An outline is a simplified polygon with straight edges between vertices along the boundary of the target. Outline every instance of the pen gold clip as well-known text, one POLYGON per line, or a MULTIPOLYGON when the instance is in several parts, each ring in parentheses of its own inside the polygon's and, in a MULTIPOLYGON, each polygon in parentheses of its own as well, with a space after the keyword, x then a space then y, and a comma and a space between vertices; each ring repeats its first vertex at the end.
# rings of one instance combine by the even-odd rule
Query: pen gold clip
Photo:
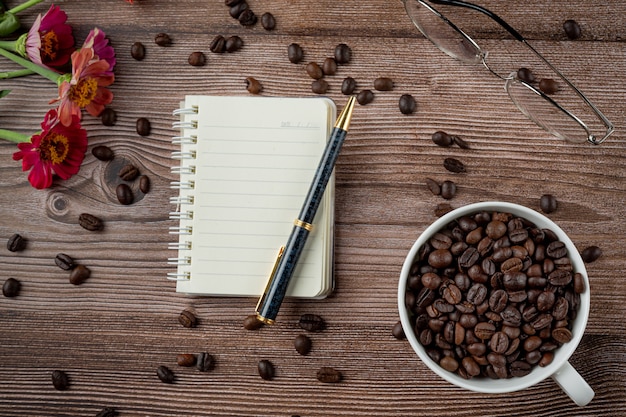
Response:
POLYGON ((275 274, 277 268, 285 250, 285 246, 281 246, 271 272, 268 279, 262 295, 259 300, 256 307, 256 311, 257 319, 261 321, 266 324, 273 324, 274 320, 269 319, 262 317, 259 313, 259 309, 264 300, 267 295, 267 292, 271 284, 275 274))

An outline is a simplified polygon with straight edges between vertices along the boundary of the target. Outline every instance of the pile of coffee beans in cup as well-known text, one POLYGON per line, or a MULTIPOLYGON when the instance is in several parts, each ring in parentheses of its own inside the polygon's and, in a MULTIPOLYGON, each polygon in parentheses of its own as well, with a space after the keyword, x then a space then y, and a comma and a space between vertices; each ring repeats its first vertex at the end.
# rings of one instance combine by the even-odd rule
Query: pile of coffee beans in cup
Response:
POLYGON ((572 324, 580 304, 580 294, 585 291, 584 277, 574 270, 566 246, 552 230, 538 227, 526 219, 504 212, 480 212, 458 218, 436 233, 420 248, 412 265, 405 294, 405 303, 411 317, 413 331, 429 356, 443 368, 464 378, 483 377, 498 379, 526 376, 536 366, 547 366, 552 362, 555 350, 572 339, 572 324))

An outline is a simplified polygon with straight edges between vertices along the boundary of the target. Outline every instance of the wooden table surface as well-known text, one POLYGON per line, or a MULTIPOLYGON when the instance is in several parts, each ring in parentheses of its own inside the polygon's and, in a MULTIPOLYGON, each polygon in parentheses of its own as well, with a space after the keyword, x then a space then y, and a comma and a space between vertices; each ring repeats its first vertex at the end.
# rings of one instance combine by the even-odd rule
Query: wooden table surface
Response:
MULTIPOLYGON (((82 118, 91 147, 108 144, 117 156, 108 164, 97 160, 88 151, 79 174, 42 191, 31 187, 18 162, 12 160, 15 144, 0 142, 0 235, 5 241, 16 232, 28 239, 27 249, 16 253, 0 248, 1 282, 13 276, 23 284, 17 298, 0 297, 0 416, 94 416, 107 406, 124 416, 516 416, 624 415, 626 411, 626 250, 626 124, 626 2, 481 0, 519 31, 588 95, 615 125, 616 131, 603 145, 573 144, 551 137, 515 109, 498 79, 484 69, 459 63, 437 50, 410 22, 400 1, 366 0, 361 2, 248 0, 257 15, 270 11, 277 19, 276 30, 240 26, 221 0, 135 0, 134 6, 119 0, 60 0, 80 45, 90 29, 98 25, 109 37, 117 55, 112 107, 119 118, 110 128, 88 114, 82 118), (263 83, 263 96, 314 96, 304 64, 329 57, 340 42, 352 48, 352 60, 329 77, 329 95, 341 109, 347 100, 340 90, 342 79, 352 75, 360 89, 371 88, 375 77, 392 77, 394 90, 375 93, 374 102, 355 109, 350 132, 336 166, 336 291, 325 300, 286 300, 275 325, 254 331, 244 330, 242 320, 255 309, 256 299, 192 297, 176 293, 174 281, 167 281, 170 233, 171 164, 173 111, 185 94, 247 95, 244 79, 250 75, 263 83), (403 260, 416 238, 436 217, 434 207, 447 201, 453 208, 485 200, 509 201, 538 210, 541 194, 556 195, 559 206, 549 217, 567 232, 579 250, 595 244, 602 249, 602 257, 587 266, 591 289, 591 311, 585 335, 570 361, 595 391, 595 398, 585 407, 577 407, 551 379, 515 393, 494 395, 470 392, 443 381, 419 360, 406 340, 396 340, 390 331, 398 320, 397 285, 403 260), (152 190, 129 207, 120 205, 115 198, 116 172, 125 162, 132 162, 151 179, 152 190), (328 323, 324 332, 311 334, 313 350, 303 357, 292 348, 300 315, 318 314, 328 323), (90 279, 75 287, 53 260, 60 251, 92 269, 90 279), (216 359, 215 370, 205 373, 176 365, 176 354, 210 352, 216 359), (244 49, 232 54, 211 54, 209 44, 217 34, 242 36, 244 49), (448 201, 427 191, 425 178, 455 181, 458 195, 448 201), (430 136, 439 129, 466 139, 472 149, 436 147, 430 136), (107 225, 102 233, 87 232, 78 225, 79 213, 97 214, 107 225), (344 379, 335 385, 317 382, 316 371, 326 365, 341 371, 344 379), (419 105, 414 115, 402 115, 397 107, 400 95, 413 94, 419 105), (582 38, 568 41, 561 23, 574 18, 582 27, 582 38), (62 370, 70 377, 69 390, 57 391, 51 383, 51 371, 62 370), (277 367, 274 380, 260 379, 256 363, 266 358, 277 367), (200 320, 196 328, 181 327, 177 319, 183 309, 192 309, 200 320), (287 45, 297 41, 306 53, 302 64, 288 62, 287 45), (468 172, 456 175, 442 168, 445 157, 455 157, 465 164, 468 172), (155 372, 159 365, 168 366, 177 376, 174 384, 162 384, 155 372), (134 125, 139 117, 149 118, 153 129, 148 136, 138 136, 134 125), (186 60, 193 51, 204 51, 208 63, 202 67, 191 67, 186 60), (130 56, 131 45, 139 40, 146 46, 146 58, 139 62, 130 56), (158 32, 167 32, 174 42, 167 48, 153 42, 158 32)), ((0 128, 35 133, 56 92, 56 86, 39 75, 0 81, 12 93, 0 102, 0 128)), ((493 54, 510 54, 511 41, 463 14, 458 22, 488 44, 493 54)), ((51 5, 46 1, 20 14, 25 29, 51 5)), ((18 68, 2 57, 1 71, 18 68)))

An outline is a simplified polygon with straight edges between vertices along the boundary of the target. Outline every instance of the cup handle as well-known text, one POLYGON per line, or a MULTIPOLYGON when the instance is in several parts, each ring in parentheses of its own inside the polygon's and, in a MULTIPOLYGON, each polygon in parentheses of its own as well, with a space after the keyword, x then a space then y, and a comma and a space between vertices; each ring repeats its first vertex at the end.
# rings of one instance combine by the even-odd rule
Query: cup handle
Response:
POLYGON ((595 394, 593 390, 588 384, 569 362, 565 362, 552 376, 553 379, 560 387, 577 405, 582 406, 587 405, 593 398, 595 394))

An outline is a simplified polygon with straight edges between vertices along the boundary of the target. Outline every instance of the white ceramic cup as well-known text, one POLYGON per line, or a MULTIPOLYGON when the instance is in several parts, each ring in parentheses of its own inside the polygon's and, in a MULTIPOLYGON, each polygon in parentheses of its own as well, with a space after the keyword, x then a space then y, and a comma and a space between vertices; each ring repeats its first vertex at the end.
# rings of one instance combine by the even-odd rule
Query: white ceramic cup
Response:
POLYGON ((454 210, 441 217, 429 226, 419 237, 412 247, 404 262, 400 277, 398 291, 398 303, 399 313, 405 334, 412 347, 423 362, 439 376, 453 384, 466 389, 479 392, 496 394, 517 391, 534 385, 550 376, 574 402, 581 406, 588 404, 594 396, 594 391, 575 369, 570 364, 568 360, 577 347, 582 337, 588 320, 590 305, 589 283, 584 263, 576 247, 562 229, 545 216, 527 207, 505 202, 482 202, 465 206, 454 210), (409 312, 405 306, 405 293, 410 270, 420 247, 429 240, 431 236, 455 219, 482 211, 506 212, 529 220, 539 227, 552 230, 566 246, 575 272, 582 274, 585 284, 585 291, 580 294, 580 304, 576 318, 572 324, 572 340, 556 350, 552 363, 545 367, 535 366, 529 374, 523 377, 515 377, 507 379, 476 378, 466 379, 444 369, 430 358, 419 341, 412 327, 409 312))

